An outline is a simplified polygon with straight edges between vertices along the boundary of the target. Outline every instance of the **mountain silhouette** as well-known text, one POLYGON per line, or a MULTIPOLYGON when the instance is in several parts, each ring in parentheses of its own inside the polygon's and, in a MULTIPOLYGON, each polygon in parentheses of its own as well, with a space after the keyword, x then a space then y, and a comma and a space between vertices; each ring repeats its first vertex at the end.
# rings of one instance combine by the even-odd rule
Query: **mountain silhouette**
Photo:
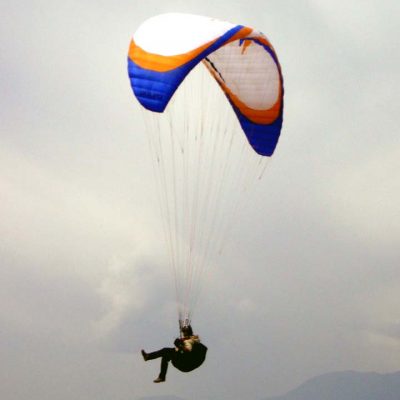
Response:
POLYGON ((284 395, 266 398, 262 400, 400 400, 400 372, 384 374, 369 372, 342 371, 344 372, 335 372, 321 375, 311 379, 300 386, 284 395))
POLYGON ((150 396, 142 397, 139 399, 137 400, 183 400, 185 399, 176 396, 170 395, 161 395, 159 396, 150 396))

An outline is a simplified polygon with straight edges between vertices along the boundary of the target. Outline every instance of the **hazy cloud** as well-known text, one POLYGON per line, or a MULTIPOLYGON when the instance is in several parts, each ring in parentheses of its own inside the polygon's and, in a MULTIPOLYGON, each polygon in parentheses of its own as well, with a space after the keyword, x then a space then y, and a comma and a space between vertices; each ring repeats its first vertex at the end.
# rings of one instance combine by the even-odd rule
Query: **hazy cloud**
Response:
POLYGON ((161 1, 111 3, 107 0, 63 3, 36 0, 29 3, 5 2, 1 36, 0 158, 0 303, 1 395, 8 399, 121 399, 168 394, 195 400, 261 398, 288 390, 316 374, 342 369, 389 371, 399 370, 399 266, 400 209, 398 115, 399 94, 398 23, 398 2, 275 1, 246 3, 239 1, 161 1), (199 13, 253 26, 266 33, 278 52, 285 76, 285 123, 278 149, 262 181, 252 195, 215 270, 205 277, 204 288, 193 324, 210 349, 205 367, 185 376, 172 369, 164 386, 151 383, 158 372, 158 362, 144 364, 138 353, 141 347, 151 350, 171 344, 177 331, 173 287, 155 198, 152 172, 140 110, 133 98, 126 73, 126 54, 131 34, 146 17, 169 11, 199 13))

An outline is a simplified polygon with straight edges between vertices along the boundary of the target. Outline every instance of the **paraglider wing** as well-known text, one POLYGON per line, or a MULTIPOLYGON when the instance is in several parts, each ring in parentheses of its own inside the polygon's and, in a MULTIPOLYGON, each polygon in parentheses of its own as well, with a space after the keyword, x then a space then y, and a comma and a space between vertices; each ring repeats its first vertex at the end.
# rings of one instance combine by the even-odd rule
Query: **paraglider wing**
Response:
MULTIPOLYGON (((128 72, 132 89, 143 113, 150 149, 153 155, 153 165, 159 187, 157 193, 162 216, 162 224, 174 277, 179 319, 181 323, 190 323, 200 292, 200 282, 212 265, 216 265, 231 231, 237 222, 235 215, 252 184, 257 184, 277 146, 283 121, 283 81, 281 69, 275 50, 264 34, 252 28, 202 16, 174 13, 169 13, 149 18, 137 29, 130 43, 128 58, 128 72)), ((197 361, 201 363, 206 355, 206 348, 200 346, 197 361)), ((178 368, 190 365, 189 360, 178 368)))
POLYGON ((283 101, 283 80, 279 63, 273 47, 263 34, 251 28, 205 17, 185 14, 170 13, 157 16, 145 21, 136 32, 130 44, 128 59, 128 70, 132 88, 136 97, 144 108, 157 112, 164 112, 172 96, 187 75, 199 62, 203 61, 220 85, 230 102, 251 145, 258 154, 271 157, 275 149, 282 125, 283 101))

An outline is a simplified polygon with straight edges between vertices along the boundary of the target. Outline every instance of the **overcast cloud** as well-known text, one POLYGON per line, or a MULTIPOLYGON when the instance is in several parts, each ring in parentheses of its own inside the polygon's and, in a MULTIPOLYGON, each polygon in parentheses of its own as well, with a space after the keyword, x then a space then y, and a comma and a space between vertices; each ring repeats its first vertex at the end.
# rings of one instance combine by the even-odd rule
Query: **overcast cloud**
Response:
POLYGON ((400 209, 399 70, 399 2, 394 0, 210 1, 67 1, 34 0, 23 3, 4 0, 2 4, 0 84, 0 266, 0 397, 9 400, 132 399, 168 393, 192 400, 257 399, 287 391, 314 375, 336 370, 389 371, 400 370, 400 209), (274 44, 282 64, 286 90, 284 127, 278 149, 264 179, 253 195, 252 204, 234 231, 234 243, 208 281, 194 322, 210 352, 205 366, 186 376, 171 369, 166 384, 153 385, 159 362, 144 364, 138 351, 143 347, 149 350, 170 344, 176 334, 174 295, 156 210, 150 160, 140 111, 132 95, 126 72, 126 55, 131 35, 145 18, 171 10, 206 15, 254 27, 264 32, 274 44))

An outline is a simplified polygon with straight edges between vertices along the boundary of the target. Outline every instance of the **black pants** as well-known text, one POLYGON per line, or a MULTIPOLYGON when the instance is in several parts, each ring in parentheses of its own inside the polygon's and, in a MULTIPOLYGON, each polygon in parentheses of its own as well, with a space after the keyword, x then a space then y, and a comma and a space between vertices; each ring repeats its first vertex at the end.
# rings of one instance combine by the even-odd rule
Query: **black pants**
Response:
POLYGON ((161 367, 160 371, 159 378, 165 380, 168 367, 168 363, 175 358, 177 353, 175 349, 173 348, 163 348, 163 349, 150 353, 147 354, 148 360, 150 360, 158 358, 162 358, 161 363, 161 367))

